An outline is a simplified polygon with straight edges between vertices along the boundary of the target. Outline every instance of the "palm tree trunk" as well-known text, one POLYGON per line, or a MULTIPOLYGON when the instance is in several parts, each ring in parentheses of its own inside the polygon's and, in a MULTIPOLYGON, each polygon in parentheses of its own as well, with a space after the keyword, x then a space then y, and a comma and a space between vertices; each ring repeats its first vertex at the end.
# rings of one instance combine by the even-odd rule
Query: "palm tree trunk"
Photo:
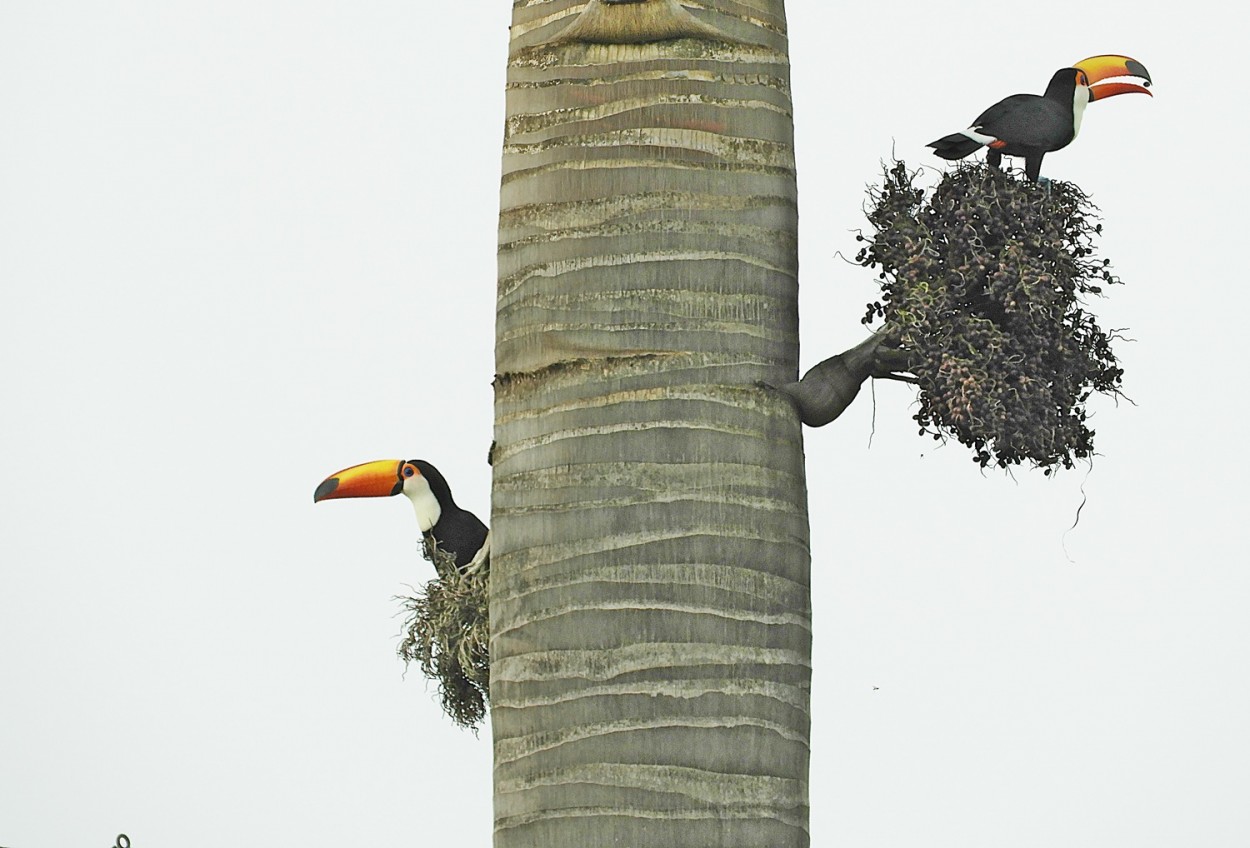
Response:
POLYGON ((500 219, 491 583, 491 692, 495 763, 496 848, 619 846, 807 846, 810 659, 809 545, 800 422, 786 397, 756 384, 786 385, 797 373, 796 199, 784 13, 781 0, 710 0, 687 12, 670 0, 515 0, 509 63, 500 219))

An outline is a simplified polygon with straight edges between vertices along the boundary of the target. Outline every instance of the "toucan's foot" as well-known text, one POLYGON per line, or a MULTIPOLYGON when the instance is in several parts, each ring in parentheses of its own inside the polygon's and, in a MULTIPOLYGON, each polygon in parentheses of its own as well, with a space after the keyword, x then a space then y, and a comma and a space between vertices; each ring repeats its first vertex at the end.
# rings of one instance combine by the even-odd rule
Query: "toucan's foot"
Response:
POLYGON ((462 574, 468 576, 477 576, 489 562, 490 546, 490 531, 488 530, 485 538, 481 547, 470 562, 461 570, 462 574))

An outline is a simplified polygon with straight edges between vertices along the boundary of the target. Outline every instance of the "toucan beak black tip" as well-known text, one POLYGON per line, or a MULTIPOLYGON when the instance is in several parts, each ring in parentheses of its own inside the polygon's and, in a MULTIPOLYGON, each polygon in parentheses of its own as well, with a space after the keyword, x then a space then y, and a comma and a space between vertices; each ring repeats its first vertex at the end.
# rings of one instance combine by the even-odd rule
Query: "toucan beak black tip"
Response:
POLYGON ((314 503, 318 502, 331 496, 334 491, 338 488, 339 481, 337 477, 332 477, 325 480, 318 485, 314 493, 314 503))
POLYGON ((1133 59, 1127 59, 1125 65, 1128 70, 1130 75, 1140 77, 1146 81, 1142 84, 1148 88, 1151 84, 1151 78, 1149 73, 1143 64, 1133 59))

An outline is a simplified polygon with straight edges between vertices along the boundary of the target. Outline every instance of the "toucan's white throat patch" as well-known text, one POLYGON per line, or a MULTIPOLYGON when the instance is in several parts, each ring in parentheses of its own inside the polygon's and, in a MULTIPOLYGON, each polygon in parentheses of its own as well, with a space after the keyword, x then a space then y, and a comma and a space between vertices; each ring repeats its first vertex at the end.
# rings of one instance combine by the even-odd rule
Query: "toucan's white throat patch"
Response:
POLYGON ((422 476, 418 474, 404 480, 403 494, 408 497, 414 507, 421 533, 428 532, 437 522, 441 514, 441 506, 430 488, 428 481, 422 476))
POLYGON ((1084 111, 1090 100, 1090 90, 1088 86, 1081 85, 1077 85, 1074 90, 1073 113, 1073 139, 1075 139, 1080 129, 1084 111))

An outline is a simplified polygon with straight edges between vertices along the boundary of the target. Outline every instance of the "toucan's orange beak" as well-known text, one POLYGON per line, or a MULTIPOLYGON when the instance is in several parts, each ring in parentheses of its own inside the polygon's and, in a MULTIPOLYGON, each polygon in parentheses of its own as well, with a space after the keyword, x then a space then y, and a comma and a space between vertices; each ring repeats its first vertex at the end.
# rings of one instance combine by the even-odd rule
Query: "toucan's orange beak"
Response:
POLYGON ((1088 58, 1077 63, 1073 67, 1084 71, 1090 81, 1090 100, 1092 101, 1126 93, 1144 93, 1153 97, 1149 87, 1152 83, 1149 73, 1143 64, 1129 57, 1120 55, 1101 55, 1088 58), (1127 81, 1123 77, 1132 77, 1139 81, 1127 81))
POLYGON ((325 480, 317 486, 314 495, 314 502, 335 498, 392 496, 403 490, 403 484, 400 470, 404 463, 404 460, 380 460, 354 466, 338 472, 325 480))

